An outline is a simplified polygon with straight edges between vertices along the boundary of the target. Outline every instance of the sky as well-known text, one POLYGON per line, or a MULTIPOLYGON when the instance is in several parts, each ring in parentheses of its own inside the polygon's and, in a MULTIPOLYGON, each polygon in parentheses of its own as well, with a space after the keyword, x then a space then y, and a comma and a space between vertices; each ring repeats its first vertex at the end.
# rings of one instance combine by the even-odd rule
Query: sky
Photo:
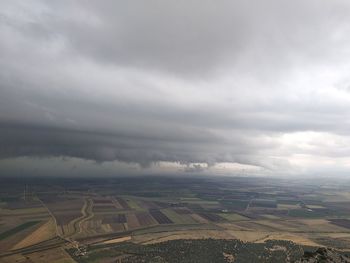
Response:
POLYGON ((321 176, 350 175, 350 2, 346 0, 218 0, 136 1, 106 0, 102 1, 62 0, 38 1, 0 0, 0 176, 17 175, 70 175, 197 174, 216 174, 231 175, 244 174, 289 176, 312 175, 321 176))

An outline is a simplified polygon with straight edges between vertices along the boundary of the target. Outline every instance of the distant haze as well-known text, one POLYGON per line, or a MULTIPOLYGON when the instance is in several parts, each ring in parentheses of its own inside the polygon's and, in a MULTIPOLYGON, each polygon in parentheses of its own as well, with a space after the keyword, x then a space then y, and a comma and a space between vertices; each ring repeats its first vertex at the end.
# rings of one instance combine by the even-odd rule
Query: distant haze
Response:
POLYGON ((52 174, 99 175, 170 173, 248 174, 271 175, 346 175, 350 170, 350 0, 255 0, 217 0, 81 1, 63 0, 37 1, 5 0, 0 2, 0 175, 52 174))

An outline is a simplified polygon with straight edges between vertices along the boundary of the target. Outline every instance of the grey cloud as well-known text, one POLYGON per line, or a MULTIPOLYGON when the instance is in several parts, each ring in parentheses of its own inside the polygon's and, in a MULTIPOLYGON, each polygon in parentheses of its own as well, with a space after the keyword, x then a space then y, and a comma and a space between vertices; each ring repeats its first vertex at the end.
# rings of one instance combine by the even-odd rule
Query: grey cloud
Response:
MULTIPOLYGON (((271 0, 262 2, 256 1, 196 1, 178 1, 174 2, 153 0, 143 3, 136 1, 106 1, 102 3, 91 2, 85 5, 86 1, 75 7, 84 10, 85 20, 55 18, 52 24, 48 22, 58 33, 65 37, 75 52, 80 52, 99 61, 120 65, 158 70, 183 75, 199 74, 201 78, 210 71, 219 71, 228 64, 240 70, 252 71, 259 70, 265 75, 270 66, 275 73, 279 66, 287 67, 299 59, 307 61, 328 58, 333 59, 343 46, 342 40, 339 36, 349 31, 349 4, 345 1, 325 1, 321 4, 317 1, 281 1, 271 0)), ((64 14, 70 11, 61 4, 64 14)))
POLYGON ((241 163, 271 169, 291 168, 298 160, 295 155, 306 154, 314 157, 345 158, 350 154, 345 145, 348 141, 349 131, 350 95, 347 89, 349 85, 350 5, 346 0, 325 1, 320 4, 317 0, 279 1, 155 1, 35 1, 30 4, 19 1, 5 1, 0 4, 0 113, 0 159, 23 157, 66 157, 93 160, 99 163, 116 160, 128 163, 137 163, 146 169, 151 163, 170 162, 184 164, 186 171, 201 172, 204 162, 210 167, 221 162, 241 163), (293 146, 285 136, 304 132, 305 141, 296 136, 293 140, 301 145, 293 146), (322 144, 322 136, 327 136, 340 150, 335 150, 329 145, 322 144), (308 136, 310 131, 323 135, 312 141, 308 136))

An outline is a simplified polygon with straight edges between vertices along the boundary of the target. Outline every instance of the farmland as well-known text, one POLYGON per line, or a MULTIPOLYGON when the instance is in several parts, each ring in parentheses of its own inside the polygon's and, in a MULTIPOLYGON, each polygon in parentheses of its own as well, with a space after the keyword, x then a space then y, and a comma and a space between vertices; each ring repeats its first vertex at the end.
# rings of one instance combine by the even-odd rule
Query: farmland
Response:
POLYGON ((336 183, 327 181, 288 180, 265 178, 229 178, 191 177, 183 178, 150 176, 137 178, 114 178, 105 183, 100 178, 84 179, 39 179, 24 180, 8 179, 0 184, 0 262, 7 262, 13 258, 26 256, 36 258, 40 257, 46 253, 52 253, 53 258, 65 257, 67 262, 73 262, 75 255, 64 251, 74 251, 77 247, 106 245, 111 246, 123 243, 144 244, 155 244, 169 240, 188 239, 236 239, 244 242, 263 243, 270 239, 291 241, 300 246, 329 246, 346 251, 350 250, 350 182, 344 181, 336 183))
POLYGON ((160 224, 172 224, 173 222, 165 215, 159 210, 155 209, 151 209, 150 212, 151 216, 156 219, 156 221, 160 224))

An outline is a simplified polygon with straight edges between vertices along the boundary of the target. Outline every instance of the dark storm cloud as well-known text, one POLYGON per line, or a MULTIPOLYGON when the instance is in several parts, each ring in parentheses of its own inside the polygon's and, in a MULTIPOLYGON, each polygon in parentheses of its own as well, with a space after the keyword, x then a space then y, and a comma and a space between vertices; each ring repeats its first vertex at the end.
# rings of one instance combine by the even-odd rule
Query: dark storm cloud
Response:
POLYGON ((210 134, 205 135, 201 134, 199 138, 187 131, 185 133, 180 130, 176 133, 176 139, 169 134, 166 136, 148 135, 144 133, 137 134, 109 133, 97 131, 89 131, 73 130, 31 125, 15 125, 7 123, 0 127, 1 142, 2 148, 0 158, 16 157, 21 156, 68 156, 94 160, 100 162, 118 160, 126 162, 137 162, 143 166, 147 166, 153 162, 165 161, 170 162, 176 162, 184 164, 189 164, 193 162, 205 162, 211 165, 217 162, 230 162, 239 161, 245 163, 250 163, 250 161, 244 159, 244 154, 249 154, 253 147, 249 145, 244 136, 235 136, 235 141, 226 142, 230 145, 234 144, 236 147, 232 149, 231 146, 225 146, 222 139, 210 134), (208 147, 215 147, 215 151, 210 151, 208 147), (194 140, 189 140, 192 136, 194 140))
POLYGON ((137 163, 144 167, 156 162, 174 162, 185 164, 185 171, 198 172, 217 163, 227 162, 253 165, 271 169, 296 166, 307 169, 323 157, 330 163, 340 158, 344 165, 349 161, 349 115, 350 23, 350 3, 344 0, 328 1, 305 0, 289 1, 272 0, 264 1, 131 1, 3 1, 0 6, 0 158, 35 157, 75 157, 100 162, 117 160, 128 163, 137 163))

